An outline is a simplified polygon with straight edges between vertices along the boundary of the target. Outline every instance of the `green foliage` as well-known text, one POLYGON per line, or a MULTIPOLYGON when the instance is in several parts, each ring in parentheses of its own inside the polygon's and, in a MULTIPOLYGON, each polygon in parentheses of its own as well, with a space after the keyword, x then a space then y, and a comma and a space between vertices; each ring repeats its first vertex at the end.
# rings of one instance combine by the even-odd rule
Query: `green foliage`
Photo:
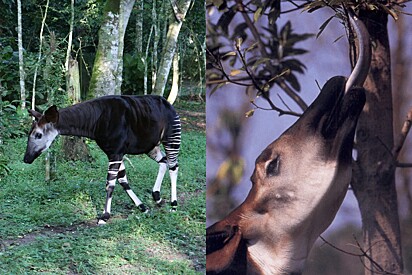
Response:
POLYGON ((134 55, 130 54, 125 54, 123 60, 123 71, 124 73, 122 87, 122 93, 125 94, 137 94, 135 95, 143 94, 143 84, 144 66, 141 54, 138 53, 134 55))
MULTIPOLYGON (((24 127, 24 123, 28 121, 23 118, 28 118, 21 109, 16 107, 17 104, 13 104, 7 101, 0 101, 0 140, 14 137, 20 137, 25 135, 24 127)), ((15 103, 17 102, 12 102, 15 103)))
POLYGON ((208 80, 213 83, 212 93, 229 82, 245 86, 253 86, 257 91, 257 95, 269 93, 274 84, 285 81, 293 88, 293 92, 299 92, 301 88, 297 75, 304 73, 305 66, 297 57, 306 53, 305 49, 296 46, 314 35, 305 33, 301 34, 294 32, 290 21, 279 27, 276 21, 280 13, 280 1, 253 1, 240 8, 236 1, 211 1, 221 13, 221 17, 215 23, 209 22, 211 31, 208 43, 209 54, 207 68, 209 68, 207 76, 208 80), (231 49, 235 43, 235 51, 231 49))

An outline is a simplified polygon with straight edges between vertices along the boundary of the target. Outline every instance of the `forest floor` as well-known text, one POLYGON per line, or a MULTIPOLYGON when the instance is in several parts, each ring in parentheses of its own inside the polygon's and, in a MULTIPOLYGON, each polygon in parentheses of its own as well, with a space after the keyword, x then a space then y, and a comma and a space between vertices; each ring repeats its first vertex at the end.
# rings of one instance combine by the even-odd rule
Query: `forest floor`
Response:
POLYGON ((157 174, 158 165, 145 156, 128 156, 130 161, 126 161, 126 168, 131 186, 139 197, 150 209, 149 214, 143 214, 135 207, 122 189, 118 186, 113 194, 112 217, 105 226, 96 226, 96 218, 102 211, 105 198, 105 190, 104 186, 107 164, 107 158, 92 140, 87 142, 93 162, 78 162, 64 161, 58 153, 61 153, 59 141, 51 146, 57 157, 56 179, 45 182, 44 177, 44 157, 40 157, 31 166, 22 162, 26 141, 25 137, 7 140, 5 155, 10 157, 8 175, 0 179, 2 190, 0 194, 0 271, 5 274, 192 274, 205 273, 205 228, 206 210, 205 205, 206 171, 205 102, 178 100, 175 105, 182 121, 182 146, 179 162, 178 195, 178 211, 174 213, 169 212, 170 180, 167 175, 163 181, 162 196, 166 203, 161 207, 155 206, 151 199, 151 189, 157 174))

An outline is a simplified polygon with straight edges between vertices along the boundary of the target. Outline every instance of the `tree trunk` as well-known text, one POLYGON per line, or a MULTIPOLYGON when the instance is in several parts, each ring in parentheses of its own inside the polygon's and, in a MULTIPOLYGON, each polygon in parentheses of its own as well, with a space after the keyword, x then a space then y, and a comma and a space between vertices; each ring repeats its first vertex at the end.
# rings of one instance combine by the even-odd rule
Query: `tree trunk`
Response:
MULTIPOLYGON (((409 92, 408 81, 412 71, 408 65, 409 61, 407 55, 407 41, 408 37, 404 35, 407 30, 407 26, 405 18, 406 15, 400 14, 396 24, 397 32, 397 39, 396 37, 397 45, 393 51, 394 55, 393 66, 394 70, 393 77, 394 106, 395 116, 394 122, 395 130, 395 136, 398 136, 403 123, 405 119, 405 110, 410 108, 410 101, 411 97, 409 92)), ((398 194, 400 195, 399 199, 403 201, 403 213, 412 217, 411 213, 412 207, 412 191, 409 187, 411 180, 411 173, 410 169, 400 169, 397 174, 398 178, 398 194)), ((408 150, 403 150, 399 156, 398 160, 406 159, 409 154, 408 150)), ((406 146, 410 145, 410 143, 404 145, 406 146)))
POLYGON ((171 103, 172 104, 174 103, 178 95, 179 89, 179 74, 180 76, 179 69, 179 54, 177 50, 176 52, 173 59, 173 77, 171 90, 168 97, 167 101, 171 103))
POLYGON ((137 0, 137 4, 136 5, 137 9, 136 20, 136 31, 135 52, 141 55, 142 57, 143 47, 143 13, 144 9, 143 0, 137 0))
POLYGON ((148 93, 148 62, 147 62, 149 54, 150 43, 154 27, 153 25, 152 25, 147 42, 144 58, 142 58, 142 61, 144 65, 144 69, 143 84, 144 95, 147 95, 148 93))
POLYGON ((25 81, 25 74, 24 69, 23 54, 22 33, 22 21, 21 0, 17 0, 18 14, 18 28, 17 26, 18 34, 18 47, 19 65, 20 89, 21 109, 25 109, 26 107, 26 102, 25 81))
POLYGON ((121 94, 122 73, 123 65, 123 56, 124 36, 127 25, 135 0, 107 0, 104 11, 104 19, 101 27, 99 31, 99 42, 94 63, 92 75, 89 90, 89 97, 93 98, 111 94, 121 94))
POLYGON ((69 59, 68 66, 68 71, 66 72, 67 76, 67 91, 69 99, 71 104, 76 104, 80 102, 81 100, 81 94, 80 79, 79 66, 77 61, 70 57, 69 59))
POLYGON ((39 50, 37 63, 35 66, 35 70, 33 78, 32 98, 32 106, 31 106, 33 110, 35 109, 35 105, 36 83, 38 69, 40 65, 42 54, 43 36, 43 32, 47 16, 49 5, 49 0, 47 0, 45 11, 42 21, 39 38, 39 50))
MULTIPOLYGON (((89 161, 89 151, 85 143, 85 138, 81 137, 67 136, 62 136, 62 146, 64 157, 67 160, 77 161, 78 160, 85 161, 89 161)), ((67 90, 69 101, 73 104, 79 103, 81 100, 80 75, 78 62, 70 57, 68 65, 67 80, 67 90)))
POLYGON ((71 9, 70 28, 68 38, 68 44, 66 54, 65 66, 66 76, 66 84, 68 84, 68 79, 67 79, 69 71, 69 63, 71 54, 72 42, 73 33, 74 23, 74 4, 75 0, 71 0, 71 9))
POLYGON ((153 46, 151 58, 152 70, 151 69, 152 77, 151 79, 152 83, 152 91, 154 90, 154 86, 156 82, 157 77, 157 73, 158 53, 157 55, 159 41, 160 39, 158 26, 157 17, 156 0, 153 0, 152 13, 153 35, 154 37, 153 42, 153 46))
POLYGON ((188 10, 190 6, 191 0, 185 0, 181 6, 178 10, 178 14, 174 8, 176 20, 169 25, 166 41, 165 45, 163 46, 163 50, 161 62, 159 66, 158 72, 154 90, 153 94, 163 95, 169 74, 172 62, 176 47, 178 36, 182 25, 182 21, 185 17, 188 10))
POLYGON ((355 164, 352 184, 354 192, 358 201, 362 217, 364 245, 363 249, 368 252, 370 259, 365 259, 365 274, 380 274, 384 272, 401 273, 403 269, 401 246, 400 231, 394 173, 395 165, 390 150, 394 147, 393 130, 393 114, 392 105, 390 52, 387 28, 387 14, 379 11, 368 11, 360 14, 361 19, 366 25, 374 45, 372 53, 372 65, 365 86, 367 93, 367 102, 358 123, 356 144, 358 155, 355 164))

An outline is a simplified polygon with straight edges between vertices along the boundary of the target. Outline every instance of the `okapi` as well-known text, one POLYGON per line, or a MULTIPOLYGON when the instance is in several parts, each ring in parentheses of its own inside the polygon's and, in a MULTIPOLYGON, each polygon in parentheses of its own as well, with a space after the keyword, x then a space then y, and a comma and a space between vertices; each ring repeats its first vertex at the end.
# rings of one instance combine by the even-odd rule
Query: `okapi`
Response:
POLYGON ((143 212, 148 212, 147 208, 131 189, 126 176, 126 172, 123 159, 125 154, 146 154, 159 164, 159 171, 152 192, 152 197, 159 206, 161 202, 160 190, 163 178, 168 168, 171 180, 171 211, 177 211, 177 197, 176 186, 178 171, 178 157, 181 140, 181 128, 180 119, 173 107, 163 97, 149 95, 147 96, 106 96, 81 103, 59 110, 53 105, 42 114, 33 110, 28 111, 35 118, 28 136, 27 148, 24 158, 24 163, 31 163, 43 152, 49 148, 55 138, 59 135, 67 135, 87 137, 94 140, 101 149, 107 156, 109 160, 106 188, 107 193, 103 216, 98 218, 98 224, 105 224, 110 217, 112 196, 114 189, 117 180, 137 207, 143 212), (165 153, 161 151, 160 144, 164 147, 165 153))
POLYGON ((342 76, 336 76, 327 81, 317 98, 298 120, 276 140, 264 149, 256 161, 254 173, 251 177, 252 187, 244 202, 222 220, 207 228, 207 259, 206 270, 208 274, 301 274, 308 255, 316 239, 332 222, 344 198, 351 180, 353 140, 358 119, 365 103, 365 92, 362 86, 369 70, 370 62, 370 51, 369 36, 364 24, 352 14, 351 23, 356 31, 360 46, 358 61, 348 81, 342 76))

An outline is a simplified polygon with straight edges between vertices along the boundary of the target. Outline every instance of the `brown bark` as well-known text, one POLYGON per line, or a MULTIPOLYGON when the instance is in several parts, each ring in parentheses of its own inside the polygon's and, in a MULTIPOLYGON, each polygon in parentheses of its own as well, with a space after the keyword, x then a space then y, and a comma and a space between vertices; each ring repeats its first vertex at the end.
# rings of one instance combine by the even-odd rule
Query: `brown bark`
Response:
POLYGON ((357 136, 357 143, 358 155, 355 165, 352 186, 358 201, 362 217, 364 249, 369 251, 370 259, 365 259, 365 274, 382 274, 382 272, 401 273, 403 268, 402 260, 400 230, 395 182, 395 163, 391 154, 391 150, 394 146, 393 129, 393 118, 391 80, 391 65, 387 26, 387 14, 380 11, 368 11, 360 14, 361 19, 366 25, 373 43, 371 68, 365 84, 367 91, 367 102, 358 123, 357 136))

